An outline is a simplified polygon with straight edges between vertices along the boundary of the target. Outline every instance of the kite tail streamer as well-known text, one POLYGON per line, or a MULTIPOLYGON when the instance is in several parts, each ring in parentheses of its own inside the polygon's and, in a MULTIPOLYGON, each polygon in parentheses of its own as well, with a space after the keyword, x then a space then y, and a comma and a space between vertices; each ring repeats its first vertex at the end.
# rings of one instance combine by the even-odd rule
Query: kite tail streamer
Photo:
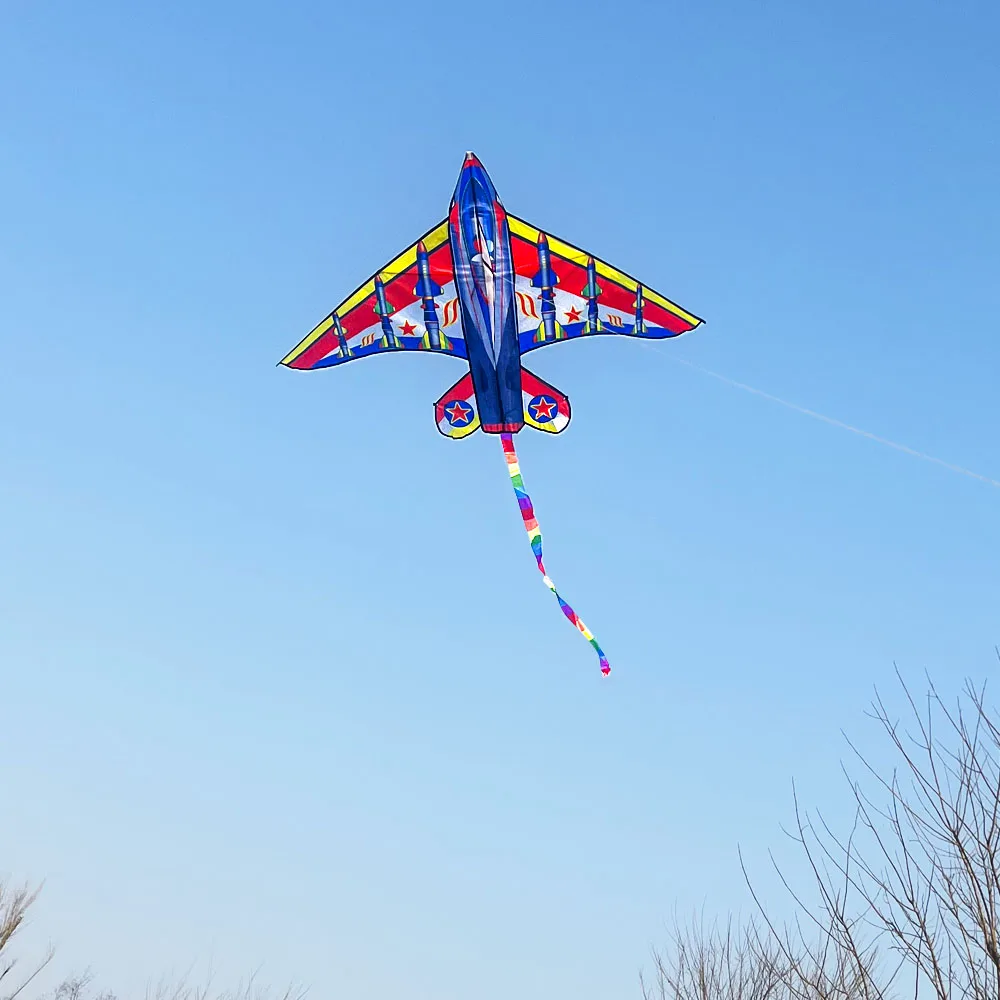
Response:
POLYGON ((514 444, 512 434, 503 433, 500 437, 512 484, 519 506, 524 524, 529 536, 530 544, 545 584, 555 596, 564 614, 569 620, 591 644, 600 658, 601 673, 607 676, 610 672, 609 661, 594 636, 572 608, 559 594, 553 582, 547 574, 544 566, 542 552, 542 535, 537 521, 535 517, 531 500, 525 489, 514 444))

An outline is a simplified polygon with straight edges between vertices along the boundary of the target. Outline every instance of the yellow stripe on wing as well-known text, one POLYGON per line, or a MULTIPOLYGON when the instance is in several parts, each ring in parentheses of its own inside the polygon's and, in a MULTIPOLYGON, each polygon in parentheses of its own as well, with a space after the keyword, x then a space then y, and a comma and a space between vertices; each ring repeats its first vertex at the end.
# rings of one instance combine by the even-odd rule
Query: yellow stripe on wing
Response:
MULTIPOLYGON (((417 257, 416 250, 416 242, 387 265, 379 273, 379 277, 387 283, 391 278, 407 271, 416 264, 417 257)), ((426 250, 429 255, 449 239, 448 221, 446 220, 423 238, 426 250)))
POLYGON ((331 313, 302 340, 279 364, 289 365, 310 347, 333 326, 333 314, 331 313))

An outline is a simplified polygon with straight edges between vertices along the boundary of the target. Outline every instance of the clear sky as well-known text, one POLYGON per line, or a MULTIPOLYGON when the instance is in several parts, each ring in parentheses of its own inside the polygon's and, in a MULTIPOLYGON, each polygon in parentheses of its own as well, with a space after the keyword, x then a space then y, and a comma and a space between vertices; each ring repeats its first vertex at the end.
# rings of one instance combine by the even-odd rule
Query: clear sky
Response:
POLYGON ((842 726, 861 737, 872 684, 928 670, 947 689, 995 670, 1000 491, 729 387, 671 359, 679 358, 999 479, 997 379, 1000 251, 998 5, 983 2, 597 2, 155 3, 7 1, 0 12, 0 790, 0 870, 48 882, 30 934, 60 944, 59 970, 91 965, 104 984, 128 991, 165 971, 212 959, 222 979, 263 963, 265 978, 313 983, 314 996, 422 1000, 636 997, 638 972, 674 911, 744 906, 736 845, 762 870, 790 812, 790 781, 836 817, 842 726), (538 352, 531 367, 572 396, 575 423, 561 438, 520 435, 522 468, 541 520, 550 572, 612 657, 608 682, 537 576, 496 439, 448 442, 434 430, 431 403, 462 372, 460 361, 397 355, 304 375, 274 365, 349 290, 444 215, 466 149, 481 156, 509 210, 614 262, 708 320, 703 328, 656 351, 610 337, 538 352))

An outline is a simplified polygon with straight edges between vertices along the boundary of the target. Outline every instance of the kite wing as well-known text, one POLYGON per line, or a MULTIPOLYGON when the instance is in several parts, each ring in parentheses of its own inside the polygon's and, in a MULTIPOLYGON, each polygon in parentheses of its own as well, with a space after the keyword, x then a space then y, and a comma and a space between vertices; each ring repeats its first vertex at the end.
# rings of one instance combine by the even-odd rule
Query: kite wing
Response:
POLYGON ((309 370, 325 368, 378 353, 420 350, 463 358, 467 356, 462 332, 448 232, 448 223, 446 219, 387 264, 340 304, 279 363, 294 369, 309 370))
POLYGON ((698 327, 701 320, 642 283, 583 250, 548 235, 522 220, 508 215, 513 252, 521 354, 556 342, 594 334, 614 334, 658 339, 677 336, 698 327))

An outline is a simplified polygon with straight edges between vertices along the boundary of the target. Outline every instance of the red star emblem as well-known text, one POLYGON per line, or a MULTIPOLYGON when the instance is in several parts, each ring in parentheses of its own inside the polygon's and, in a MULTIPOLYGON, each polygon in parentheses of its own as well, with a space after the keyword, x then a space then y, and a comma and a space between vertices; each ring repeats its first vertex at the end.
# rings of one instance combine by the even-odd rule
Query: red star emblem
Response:
POLYGON ((409 336, 413 334, 416 329, 417 328, 406 319, 400 327, 401 331, 404 335, 409 336))
POLYGON ((460 401, 454 401, 445 407, 445 412, 452 424, 466 424, 470 422, 473 411, 472 407, 465 404, 460 401))
POLYGON ((552 401, 541 398, 538 402, 534 403, 531 407, 535 412, 536 419, 552 419, 554 411, 556 411, 557 407, 556 403, 552 401))
POLYGON ((581 317, 580 311, 575 308, 566 311, 567 321, 569 323, 574 323, 579 321, 581 317))

